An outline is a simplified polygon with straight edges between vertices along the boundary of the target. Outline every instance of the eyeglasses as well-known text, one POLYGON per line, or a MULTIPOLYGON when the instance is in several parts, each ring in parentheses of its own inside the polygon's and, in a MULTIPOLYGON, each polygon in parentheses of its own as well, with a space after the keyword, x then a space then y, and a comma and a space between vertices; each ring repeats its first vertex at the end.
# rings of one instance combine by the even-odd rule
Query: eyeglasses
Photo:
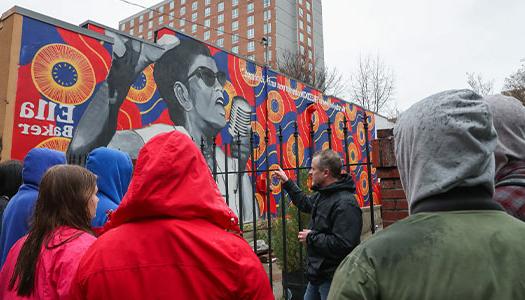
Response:
POLYGON ((188 76, 187 79, 188 80, 195 75, 202 79, 205 84, 209 87, 213 87, 216 79, 222 87, 226 82, 226 75, 223 71, 219 71, 215 73, 210 69, 206 67, 202 66, 200 67, 199 67, 188 76))

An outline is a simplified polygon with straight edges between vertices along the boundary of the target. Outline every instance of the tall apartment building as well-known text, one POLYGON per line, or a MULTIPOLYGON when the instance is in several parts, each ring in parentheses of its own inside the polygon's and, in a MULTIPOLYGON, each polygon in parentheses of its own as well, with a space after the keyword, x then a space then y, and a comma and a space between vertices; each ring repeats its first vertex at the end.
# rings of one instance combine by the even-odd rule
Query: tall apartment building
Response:
POLYGON ((275 68, 277 60, 287 51, 303 53, 306 58, 305 63, 312 67, 315 61, 319 67, 324 65, 323 33, 321 0, 169 0, 165 0, 119 22, 120 30, 128 32, 134 36, 152 41, 154 31, 164 26, 169 26, 184 33, 228 51, 238 54, 261 64, 265 63, 266 51, 268 54, 268 63, 275 68), (268 43, 267 51, 261 42, 263 37, 267 37, 268 43))

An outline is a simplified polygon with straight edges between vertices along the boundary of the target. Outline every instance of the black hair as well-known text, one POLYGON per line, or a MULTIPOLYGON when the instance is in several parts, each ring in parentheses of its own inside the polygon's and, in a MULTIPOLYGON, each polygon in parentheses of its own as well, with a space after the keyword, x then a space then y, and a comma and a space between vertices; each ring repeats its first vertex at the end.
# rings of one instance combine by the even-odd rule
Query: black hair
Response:
POLYGON ((11 199, 17 192, 22 183, 22 176, 23 162, 16 160, 7 160, 9 161, 0 162, 0 196, 6 196, 11 199))
POLYGON ((184 110, 177 100, 173 87, 175 82, 179 81, 186 84, 189 68, 194 61, 196 56, 201 55, 211 57, 211 54, 206 44, 192 39, 181 39, 180 44, 162 55, 160 59, 155 63, 154 70, 154 78, 161 96, 167 104, 170 116, 175 125, 181 126, 185 126, 184 110))

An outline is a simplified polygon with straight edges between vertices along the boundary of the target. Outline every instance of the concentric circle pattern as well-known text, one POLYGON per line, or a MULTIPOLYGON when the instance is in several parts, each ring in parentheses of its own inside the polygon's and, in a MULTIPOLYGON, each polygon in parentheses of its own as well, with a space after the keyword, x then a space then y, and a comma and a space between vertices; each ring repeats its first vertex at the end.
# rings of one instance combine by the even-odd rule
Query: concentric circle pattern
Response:
POLYGON ((242 76, 244 80, 249 86, 254 87, 258 86, 261 82, 263 80, 262 73, 262 68, 259 66, 255 65, 255 71, 250 72, 248 69, 248 62, 242 59, 238 60, 239 64, 239 68, 242 76))
POLYGON ((283 118, 284 114, 284 106, 282 98, 280 94, 276 91, 273 90, 268 93, 268 117, 271 122, 276 123, 280 123, 283 118))
POLYGON ((149 101, 153 96, 157 87, 153 77, 154 66, 150 65, 144 69, 137 77, 135 81, 130 88, 127 97, 128 100, 135 103, 145 103, 149 101))
POLYGON ((58 151, 65 152, 66 152, 70 142, 70 139, 62 137, 53 137, 45 140, 36 146, 35 148, 46 148, 58 151))
POLYGON ((48 99, 59 104, 72 105, 78 105, 84 102, 90 98, 96 85, 96 80, 93 67, 86 56, 74 47, 64 44, 55 44, 47 44, 36 52, 31 64, 31 75, 34 83, 38 91, 48 99))

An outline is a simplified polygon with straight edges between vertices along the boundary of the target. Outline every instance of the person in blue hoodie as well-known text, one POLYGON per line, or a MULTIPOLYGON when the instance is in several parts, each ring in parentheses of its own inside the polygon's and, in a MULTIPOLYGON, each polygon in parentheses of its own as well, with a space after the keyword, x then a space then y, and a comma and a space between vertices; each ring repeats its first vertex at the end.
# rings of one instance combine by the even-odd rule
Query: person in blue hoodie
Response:
POLYGON ((38 196, 40 181, 45 172, 52 166, 66 163, 66 159, 64 153, 49 149, 43 148, 35 148, 30 150, 24 159, 22 174, 23 183, 18 192, 10 200, 3 214, 0 238, 0 250, 1 258, 0 265, 3 266, 8 253, 14 243, 28 232, 30 219, 33 213, 34 205, 38 196))
POLYGON ((86 168, 97 175, 98 196, 99 200, 95 217, 92 221, 92 227, 101 227, 107 222, 107 212, 111 210, 115 210, 118 206, 127 190, 132 176, 133 167, 131 159, 129 155, 120 151, 103 147, 92 150, 87 159, 86 168))

